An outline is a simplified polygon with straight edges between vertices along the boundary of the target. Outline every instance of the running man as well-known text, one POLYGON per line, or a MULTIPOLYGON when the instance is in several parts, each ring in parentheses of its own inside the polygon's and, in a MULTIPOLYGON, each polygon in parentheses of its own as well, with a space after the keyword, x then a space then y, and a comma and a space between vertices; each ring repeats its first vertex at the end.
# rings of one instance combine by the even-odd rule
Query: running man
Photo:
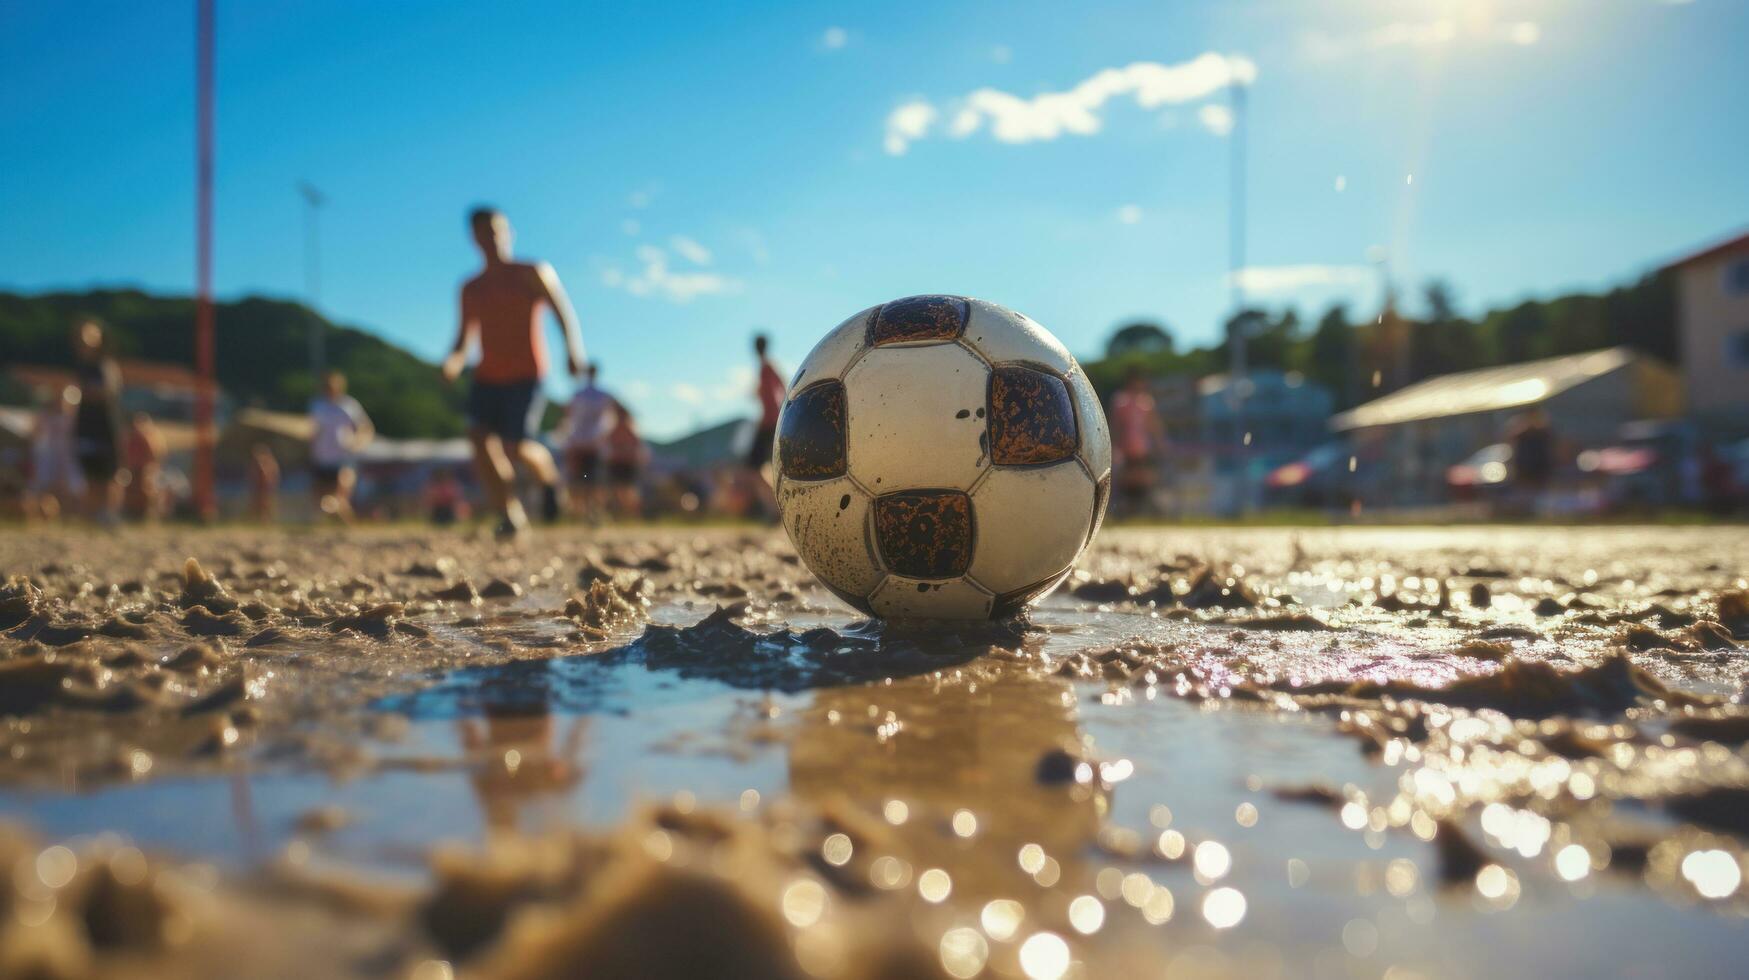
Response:
POLYGON ((607 501, 602 460, 605 440, 614 423, 614 398, 597 385, 599 363, 592 362, 587 365, 584 376, 586 383, 575 391, 568 406, 566 424, 565 453, 573 500, 586 519, 595 519, 603 513, 607 501))
POLYGON ((573 377, 582 372, 585 361, 584 347, 574 311, 553 268, 545 262, 522 262, 511 258, 512 229, 503 212, 483 206, 470 213, 471 232, 485 264, 480 272, 463 285, 460 297, 460 325, 454 347, 441 366, 445 378, 453 382, 462 372, 470 340, 477 335, 480 349, 468 397, 469 433, 479 474, 490 503, 500 518, 497 531, 500 536, 514 536, 527 526, 526 514, 512 492, 515 475, 512 459, 519 460, 543 486, 543 517, 555 521, 560 515, 559 472, 547 448, 532 436, 544 406, 540 388, 547 363, 541 328, 541 311, 550 310, 560 323, 566 344, 567 366, 573 377))
POLYGON ((759 424, 749 451, 748 466, 754 477, 755 488, 766 517, 771 518, 778 514, 770 470, 780 413, 787 394, 787 386, 769 356, 769 337, 763 333, 754 336, 754 349, 758 362, 756 395, 760 403, 761 413, 759 424))
POLYGON ((350 498, 357 481, 353 465, 354 455, 375 437, 374 426, 361 405, 346 392, 346 377, 338 371, 330 371, 324 376, 322 392, 311 402, 310 415, 314 427, 310 451, 312 488, 319 511, 349 523, 354 516, 350 498))

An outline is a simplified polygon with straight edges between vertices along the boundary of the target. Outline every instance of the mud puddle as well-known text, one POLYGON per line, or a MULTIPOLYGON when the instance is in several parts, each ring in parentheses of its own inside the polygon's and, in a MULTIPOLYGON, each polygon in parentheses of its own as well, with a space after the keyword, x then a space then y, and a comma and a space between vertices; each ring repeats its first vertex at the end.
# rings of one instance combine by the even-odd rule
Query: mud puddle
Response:
MULTIPOLYGON (((1699 977, 1733 969, 1746 935, 1743 712, 1742 533, 1601 532, 1580 540, 1521 532, 1118 533, 1023 631, 922 641, 858 623, 812 592, 781 557, 708 535, 666 546, 573 542, 532 559, 473 542, 436 542, 458 558, 408 574, 433 541, 343 557, 350 579, 308 580, 296 555, 235 559, 215 575, 241 609, 254 599, 271 609, 157 707, 103 713, 81 702, 35 708, 6 722, 15 778, 0 787, 0 813, 37 835, 19 851, 39 874, 13 895, 41 948, 103 970, 124 960, 180 975, 226 975, 223 935, 267 933, 262 971, 398 976, 557 976, 588 962, 605 975, 698 973, 661 938, 675 921, 733 923, 710 940, 724 962, 764 976, 1068 975, 1435 976, 1619 973, 1699 977), (247 671, 272 674, 235 749, 183 755, 164 731, 203 717, 183 710, 247 671), (121 779, 96 766, 46 784, 33 752, 149 751, 155 765, 121 779), (164 885, 162 917, 111 901, 113 868, 136 863, 115 841, 142 848, 164 885), (494 600, 445 583, 517 583, 494 600), (291 639, 246 647, 267 628, 291 639), (417 600, 441 586, 461 599, 417 600), (610 579, 621 593, 581 594, 610 579), (53 934, 75 912, 86 925, 53 934)), ((153 664, 189 643, 177 583, 155 607, 80 586, 87 573, 38 567, 41 624, 71 629, 134 613, 159 635, 8 648, 14 662, 64 655, 104 665, 129 641, 153 664)), ((122 662, 107 669, 131 684, 169 669, 122 662)))

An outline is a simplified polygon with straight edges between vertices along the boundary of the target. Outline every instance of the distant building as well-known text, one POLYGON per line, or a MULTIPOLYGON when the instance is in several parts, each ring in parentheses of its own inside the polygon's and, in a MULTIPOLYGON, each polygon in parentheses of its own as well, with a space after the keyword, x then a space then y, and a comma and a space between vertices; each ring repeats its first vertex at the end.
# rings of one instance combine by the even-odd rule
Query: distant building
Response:
MULTIPOLYGON (((1298 457, 1330 438, 1327 423, 1335 405, 1331 391, 1297 373, 1261 368, 1250 370, 1241 382, 1241 390, 1235 393, 1229 374, 1210 375, 1197 382, 1199 442, 1217 451, 1242 447, 1247 433, 1251 439, 1246 454, 1254 469, 1267 470, 1298 457)), ((1233 454, 1216 468, 1222 474, 1233 470, 1233 454)))
POLYGON ((1666 267, 1675 273, 1682 374, 1690 415, 1704 424, 1739 432, 1749 430, 1749 232, 1692 254, 1666 267))
POLYGON ((1571 448, 1604 445, 1616 439, 1622 425, 1633 420, 1670 418, 1682 413, 1682 381, 1676 371, 1658 360, 1625 346, 1597 351, 1457 373, 1427 379, 1332 417, 1330 428, 1349 437, 1353 454, 1367 466, 1369 503, 1387 505, 1424 505, 1446 500, 1445 470, 1482 448, 1503 441, 1512 417, 1534 406, 1546 411, 1557 439, 1571 448))
MULTIPOLYGON (((204 384, 197 372, 183 365, 132 359, 121 359, 117 362, 120 370, 122 387, 121 405, 124 412, 144 411, 160 422, 193 422, 198 394, 204 384)), ((77 380, 72 369, 58 366, 18 364, 7 369, 13 380, 26 388, 44 391, 57 391, 77 380)), ((233 403, 224 391, 215 387, 216 418, 221 426, 229 415, 233 403)))

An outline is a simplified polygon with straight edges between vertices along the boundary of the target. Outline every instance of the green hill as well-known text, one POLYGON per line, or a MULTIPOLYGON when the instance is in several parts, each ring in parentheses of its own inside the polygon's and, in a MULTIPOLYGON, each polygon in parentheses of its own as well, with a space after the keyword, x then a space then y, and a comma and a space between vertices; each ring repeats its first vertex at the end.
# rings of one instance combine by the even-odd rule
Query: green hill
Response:
MULTIPOLYGON (((332 324, 299 303, 253 297, 217 304, 215 318, 218 382, 237 403, 284 411, 303 411, 314 388, 308 371, 310 330, 324 329, 328 363, 348 374, 351 391, 368 410, 379 430, 390 437, 447 437, 462 434, 463 389, 443 383, 437 367, 359 328, 332 324)), ((57 292, 28 295, 0 292, 0 362, 69 365, 68 326, 77 315, 96 315, 111 326, 117 356, 192 365, 194 302, 191 298, 154 296, 132 289, 102 289, 83 292, 57 292)))

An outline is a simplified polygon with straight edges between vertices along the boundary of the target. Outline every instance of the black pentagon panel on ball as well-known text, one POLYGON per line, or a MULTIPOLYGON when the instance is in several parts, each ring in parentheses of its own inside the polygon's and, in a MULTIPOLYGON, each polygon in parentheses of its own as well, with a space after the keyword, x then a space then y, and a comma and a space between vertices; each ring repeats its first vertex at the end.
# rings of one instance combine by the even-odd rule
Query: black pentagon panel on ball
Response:
POLYGON ((953 341, 963 334, 968 316, 968 307, 964 298, 944 295, 922 295, 895 300, 883 305, 872 319, 868 329, 868 345, 873 346, 931 341, 953 341))
POLYGON ((829 479, 843 476, 847 471, 846 394, 843 382, 833 380, 818 383, 793 395, 782 413, 777 440, 777 451, 781 471, 785 478, 801 480, 829 479))
POLYGON ((1073 457, 1078 445, 1078 431, 1072 398, 1064 381, 1057 376, 1035 368, 1011 365, 993 368, 989 383, 989 428, 991 460, 998 465, 1023 465, 1052 463, 1073 457))
POLYGON ((901 576, 920 579, 946 579, 964 575, 971 562, 974 535, 971 501, 966 493, 954 490, 910 490, 882 495, 874 500, 873 527, 881 557, 890 571, 901 576))

